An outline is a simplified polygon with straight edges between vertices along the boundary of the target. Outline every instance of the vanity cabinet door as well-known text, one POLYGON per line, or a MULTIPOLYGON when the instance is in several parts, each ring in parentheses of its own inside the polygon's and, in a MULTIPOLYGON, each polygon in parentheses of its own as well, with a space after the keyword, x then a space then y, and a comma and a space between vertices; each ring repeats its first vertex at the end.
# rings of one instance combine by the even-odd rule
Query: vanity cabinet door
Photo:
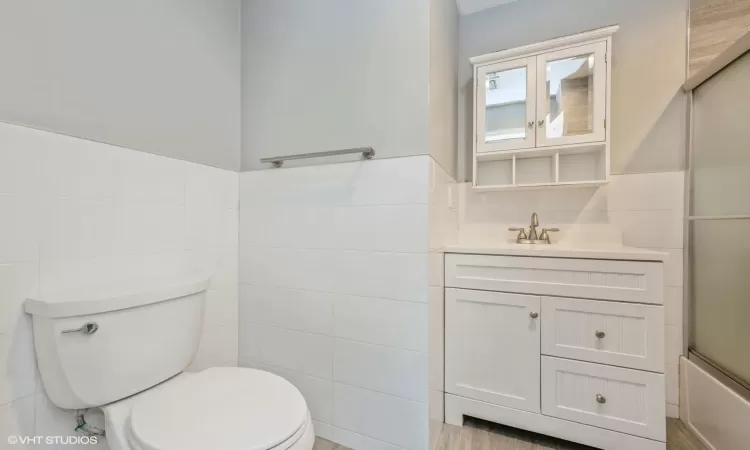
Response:
POLYGON ((537 147, 606 141, 605 119, 607 98, 607 83, 606 42, 600 42, 537 55, 537 147))
POLYGON ((445 298, 445 370, 446 392, 457 395, 498 405, 536 413, 540 413, 540 297, 536 296, 447 288, 445 298))
POLYGON ((535 130, 536 104, 536 57, 531 57, 480 66, 476 67, 475 80, 475 104, 476 152, 481 153, 531 148, 535 146, 536 134, 535 130))

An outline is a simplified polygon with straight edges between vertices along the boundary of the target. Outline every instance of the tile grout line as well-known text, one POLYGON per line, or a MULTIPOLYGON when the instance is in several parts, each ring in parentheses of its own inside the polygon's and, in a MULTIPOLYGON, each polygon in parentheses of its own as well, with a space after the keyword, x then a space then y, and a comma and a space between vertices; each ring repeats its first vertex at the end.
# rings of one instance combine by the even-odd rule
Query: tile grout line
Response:
POLYGON ((264 324, 257 322, 241 322, 242 324, 265 327, 270 328, 304 334, 341 340, 344 341, 348 341, 356 343, 395 350, 412 353, 419 355, 426 356, 428 355, 428 351, 423 351, 404 348, 375 343, 342 337, 334 335, 327 335, 305 331, 282 327, 281 326, 264 324))
MULTIPOLYGON (((333 295, 348 296, 369 299, 374 299, 392 301, 421 304, 427 304, 429 301, 418 301, 384 297, 370 296, 366 296, 358 294, 338 293, 334 292, 310 289, 295 288, 273 285, 262 285, 244 282, 239 280, 240 285, 257 287, 262 288, 268 288, 282 290, 305 292, 319 293, 333 295)), ((443 286, 427 286, 430 287, 434 287, 443 288, 443 286)))
POLYGON ((279 370, 288 371, 300 375, 315 379, 343 385, 345 386, 363 390, 407 401, 418 404, 428 405, 428 401, 422 401, 413 399, 395 394, 388 393, 370 388, 357 385, 338 380, 321 377, 316 375, 312 375, 298 370, 281 367, 263 362, 256 358, 251 358, 256 360, 260 364, 264 366, 279 370))
POLYGON ((281 246, 271 246, 246 245, 240 246, 240 250, 245 249, 249 250, 254 249, 267 250, 272 249, 317 252, 334 252, 357 253, 391 254, 420 255, 427 255, 434 252, 428 250, 424 251, 406 252, 378 250, 345 249, 343 248, 329 248, 303 247, 281 246))

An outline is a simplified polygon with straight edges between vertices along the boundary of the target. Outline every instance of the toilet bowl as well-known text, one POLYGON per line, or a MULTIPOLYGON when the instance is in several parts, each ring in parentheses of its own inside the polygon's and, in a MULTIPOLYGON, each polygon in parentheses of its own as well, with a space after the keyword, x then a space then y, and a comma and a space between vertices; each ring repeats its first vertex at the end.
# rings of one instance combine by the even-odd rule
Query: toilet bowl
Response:
POLYGON ((313 446, 314 432, 306 403, 297 389, 283 378, 260 370, 241 368, 212 368, 196 374, 183 373, 155 387, 129 398, 101 407, 105 415, 105 425, 110 450, 203 450, 207 449, 228 450, 309 450, 313 446))
POLYGON ((314 443, 314 432, 307 405, 299 391, 283 378, 260 370, 233 367, 211 368, 198 373, 184 373, 194 358, 201 338, 208 279, 177 279, 88 288, 27 299, 24 310, 33 316, 35 349, 43 386, 48 397, 58 408, 82 411, 96 407, 104 411, 106 437, 111 450, 311 450, 314 443))

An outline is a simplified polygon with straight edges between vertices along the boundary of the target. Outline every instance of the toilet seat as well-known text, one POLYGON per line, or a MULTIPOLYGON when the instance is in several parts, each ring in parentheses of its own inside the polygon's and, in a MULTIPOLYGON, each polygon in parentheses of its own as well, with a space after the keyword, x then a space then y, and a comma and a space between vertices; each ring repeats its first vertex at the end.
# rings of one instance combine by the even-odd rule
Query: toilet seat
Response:
POLYGON ((284 379, 267 372, 251 369, 227 368, 212 368, 179 380, 147 397, 137 400, 133 406, 130 414, 127 438, 133 448, 145 450, 201 450, 210 449, 233 450, 285 450, 312 431, 308 410, 304 399, 297 389, 284 379))

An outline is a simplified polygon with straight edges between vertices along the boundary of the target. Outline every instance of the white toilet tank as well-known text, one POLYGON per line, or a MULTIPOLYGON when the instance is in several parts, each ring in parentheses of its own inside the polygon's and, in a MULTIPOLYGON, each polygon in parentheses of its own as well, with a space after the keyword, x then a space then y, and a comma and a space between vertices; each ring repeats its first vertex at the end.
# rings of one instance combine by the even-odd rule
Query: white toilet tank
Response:
POLYGON ((26 299, 25 311, 33 315, 34 341, 38 365, 45 391, 52 402, 62 409, 81 409, 100 406, 135 394, 151 387, 183 371, 194 358, 200 339, 208 279, 142 283, 66 292, 59 294, 26 299))

